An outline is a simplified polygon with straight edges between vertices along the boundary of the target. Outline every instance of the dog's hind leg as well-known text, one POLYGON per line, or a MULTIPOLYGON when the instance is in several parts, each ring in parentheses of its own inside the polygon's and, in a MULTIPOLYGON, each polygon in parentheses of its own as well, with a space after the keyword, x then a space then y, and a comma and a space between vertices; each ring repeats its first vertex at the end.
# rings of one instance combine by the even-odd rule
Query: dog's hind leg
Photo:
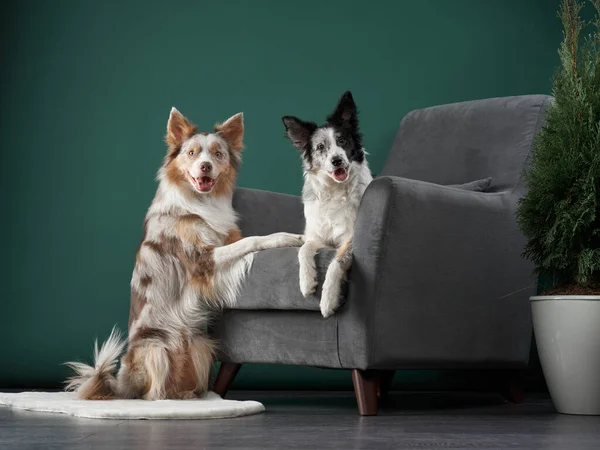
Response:
POLYGON ((168 398, 168 383, 171 366, 168 354, 166 349, 163 345, 149 344, 144 350, 144 367, 146 371, 147 381, 149 385, 148 391, 143 395, 143 399, 148 400, 156 400, 168 398))
POLYGON ((215 344, 212 340, 205 336, 195 336, 192 343, 191 352, 192 360, 196 377, 196 388, 193 393, 198 396, 205 394, 208 390, 210 378, 210 374, 215 352, 215 344))
POLYGON ((300 270, 299 271, 299 281, 301 293, 306 297, 315 293, 317 285, 317 274, 315 260, 315 256, 318 250, 319 249, 325 247, 322 242, 315 240, 307 240, 302 246, 299 251, 298 256, 300 270))
POLYGON ((352 249, 352 239, 348 239, 337 251, 336 256, 330 264, 325 277, 320 304, 321 314, 326 318, 333 314, 340 305, 340 300, 342 285, 346 278, 347 273, 351 265, 353 256, 352 249))
POLYGON ((190 399, 199 397, 206 393, 208 389, 210 374, 214 352, 214 344, 208 337, 201 335, 187 336, 183 345, 177 348, 169 348, 168 352, 170 360, 170 372, 169 376, 167 398, 172 399, 190 399))

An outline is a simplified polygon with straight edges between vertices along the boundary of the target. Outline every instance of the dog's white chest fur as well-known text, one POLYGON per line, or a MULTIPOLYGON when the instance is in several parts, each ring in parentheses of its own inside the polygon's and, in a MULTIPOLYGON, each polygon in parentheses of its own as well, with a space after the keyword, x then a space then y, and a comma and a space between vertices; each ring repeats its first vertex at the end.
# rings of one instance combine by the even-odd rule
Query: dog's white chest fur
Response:
POLYGON ((307 173, 303 190, 303 197, 306 225, 305 238, 318 240, 327 245, 337 247, 352 236, 357 212, 363 194, 372 179, 368 166, 365 162, 361 164, 352 163, 349 178, 346 183, 336 183, 329 178, 307 173))

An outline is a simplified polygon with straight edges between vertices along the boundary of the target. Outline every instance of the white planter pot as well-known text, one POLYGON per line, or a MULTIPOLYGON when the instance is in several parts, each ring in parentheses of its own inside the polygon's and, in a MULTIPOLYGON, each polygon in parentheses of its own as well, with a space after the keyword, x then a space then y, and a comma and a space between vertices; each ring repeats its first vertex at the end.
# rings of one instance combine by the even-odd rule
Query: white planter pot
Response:
POLYGON ((532 309, 533 324, 539 356, 546 381, 555 406, 558 412, 568 414, 600 415, 600 296, 535 296, 530 298, 532 309))

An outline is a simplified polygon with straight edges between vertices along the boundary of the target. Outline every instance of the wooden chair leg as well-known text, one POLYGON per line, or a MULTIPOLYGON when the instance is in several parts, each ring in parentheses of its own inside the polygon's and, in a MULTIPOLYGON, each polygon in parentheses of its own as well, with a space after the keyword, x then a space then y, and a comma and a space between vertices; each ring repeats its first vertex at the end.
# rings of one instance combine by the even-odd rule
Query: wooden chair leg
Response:
POLYGON ((517 404, 521 404, 524 399, 521 376, 515 374, 510 374, 503 378, 500 388, 501 394, 505 400, 511 403, 517 404))
POLYGON ((361 416, 374 415, 378 415, 378 392, 380 376, 379 371, 364 371, 356 369, 352 369, 352 378, 356 397, 358 405, 358 409, 361 416))
POLYGON ((380 399, 385 399, 390 390, 395 372, 394 370, 382 370, 380 373, 379 387, 378 391, 378 395, 380 399))
POLYGON ((219 395, 224 398, 232 384, 242 365, 237 363, 222 362, 218 373, 215 380, 213 387, 213 391, 219 395))

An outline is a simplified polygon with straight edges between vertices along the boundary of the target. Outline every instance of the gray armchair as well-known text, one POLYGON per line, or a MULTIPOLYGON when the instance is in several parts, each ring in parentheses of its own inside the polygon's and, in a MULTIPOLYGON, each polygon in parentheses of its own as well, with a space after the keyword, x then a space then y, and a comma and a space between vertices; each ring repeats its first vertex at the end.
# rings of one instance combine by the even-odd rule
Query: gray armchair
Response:
MULTIPOLYGON (((242 363, 273 363, 351 369, 360 413, 377 414, 378 393, 383 393, 396 369, 468 369, 517 370, 527 367, 532 333, 528 300, 536 288, 531 265, 520 256, 525 242, 515 222, 515 208, 525 189, 521 177, 531 149, 533 137, 541 125, 551 97, 536 95, 481 100, 416 110, 404 116, 382 173, 370 184, 362 200, 355 227, 354 258, 347 285, 345 305, 330 319, 323 319, 319 312, 319 290, 314 298, 304 299, 298 285, 297 248, 277 249, 258 253, 236 309, 226 310, 216 322, 212 332, 220 343, 222 364, 213 389, 224 396, 242 363), (492 177, 491 190, 479 192, 448 186, 492 177)), ((303 232, 304 221, 300 197, 239 188, 233 202, 240 215, 243 235, 267 234, 275 231, 303 232)), ((316 259, 322 278, 333 250, 321 250, 316 259)), ((518 397, 517 386, 512 385, 512 397, 518 397)))

